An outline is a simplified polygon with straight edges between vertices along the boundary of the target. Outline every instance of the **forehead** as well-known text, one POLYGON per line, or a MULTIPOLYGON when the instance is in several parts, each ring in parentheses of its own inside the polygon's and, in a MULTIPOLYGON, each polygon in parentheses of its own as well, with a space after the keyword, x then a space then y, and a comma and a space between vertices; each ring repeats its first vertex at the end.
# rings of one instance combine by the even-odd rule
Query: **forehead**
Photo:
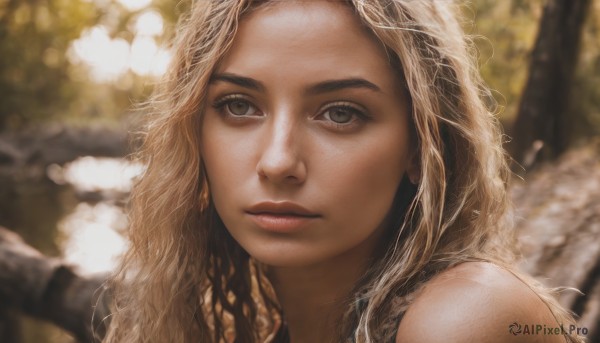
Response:
POLYGON ((395 78, 384 47, 362 24, 349 5, 338 1, 276 1, 260 7, 244 15, 240 22, 233 44, 218 67, 218 72, 224 71, 243 74, 258 73, 266 77, 273 73, 295 80, 295 76, 307 80, 313 77, 326 78, 349 77, 347 76, 378 78, 383 87, 392 86, 395 78))

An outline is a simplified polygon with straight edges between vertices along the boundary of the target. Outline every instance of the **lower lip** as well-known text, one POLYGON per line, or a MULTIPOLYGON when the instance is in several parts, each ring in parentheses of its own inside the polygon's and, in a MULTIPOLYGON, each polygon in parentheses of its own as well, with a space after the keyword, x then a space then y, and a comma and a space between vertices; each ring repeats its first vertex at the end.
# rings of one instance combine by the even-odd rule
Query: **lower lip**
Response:
POLYGON ((261 228, 268 231, 279 233, 290 233, 299 231, 305 228, 311 222, 319 217, 314 217, 290 215, 261 214, 249 214, 252 221, 261 228))

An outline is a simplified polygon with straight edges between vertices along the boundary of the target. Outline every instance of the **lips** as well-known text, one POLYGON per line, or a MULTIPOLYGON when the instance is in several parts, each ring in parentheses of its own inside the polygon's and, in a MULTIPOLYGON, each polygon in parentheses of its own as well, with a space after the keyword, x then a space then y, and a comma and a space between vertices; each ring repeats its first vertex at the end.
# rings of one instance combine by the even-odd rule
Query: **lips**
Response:
POLYGON ((250 207, 246 211, 252 221, 259 227, 264 230, 279 233, 288 233, 300 231, 306 228, 315 220, 321 217, 321 215, 302 206, 291 202, 261 202, 250 207))
POLYGON ((296 204, 292 202, 262 202, 252 206, 246 210, 247 213, 256 215, 261 214, 267 214, 285 216, 315 217, 319 217, 320 215, 307 209, 300 205, 296 204))

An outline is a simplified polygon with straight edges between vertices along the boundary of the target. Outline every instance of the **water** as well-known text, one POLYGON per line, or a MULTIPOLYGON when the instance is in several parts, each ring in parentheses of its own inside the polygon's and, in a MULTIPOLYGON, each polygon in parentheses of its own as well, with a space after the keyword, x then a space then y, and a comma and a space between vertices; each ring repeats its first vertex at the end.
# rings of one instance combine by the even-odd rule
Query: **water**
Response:
POLYGON ((124 235, 127 225, 127 219, 124 209, 134 178, 142 172, 143 166, 122 159, 88 157, 80 158, 64 166, 52 165, 47 168, 47 176, 57 184, 71 186, 80 202, 58 222, 58 244, 62 257, 66 263, 75 267, 80 274, 86 275, 109 272, 115 268, 119 258, 127 248, 127 242, 124 235))
MULTIPOLYGON (((27 243, 47 256, 61 258, 81 275, 109 272, 114 269, 120 256, 127 248, 127 241, 124 237, 128 225, 125 209, 134 178, 142 172, 142 166, 131 163, 123 159, 84 157, 62 166, 52 165, 45 169, 38 165, 27 166, 21 170, 0 169, 0 224, 18 233, 27 243)), ((68 333, 49 323, 15 313, 7 313, 7 317, 0 321, 0 325, 9 324, 21 343, 58 343, 75 342, 68 333)))

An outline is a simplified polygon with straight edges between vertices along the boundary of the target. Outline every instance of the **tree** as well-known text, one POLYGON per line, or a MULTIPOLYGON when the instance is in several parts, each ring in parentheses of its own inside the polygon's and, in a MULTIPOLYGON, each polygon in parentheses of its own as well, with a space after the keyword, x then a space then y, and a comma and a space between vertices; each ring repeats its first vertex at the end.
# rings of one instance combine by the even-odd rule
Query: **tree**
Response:
POLYGON ((565 151, 570 141, 569 133, 571 121, 568 113, 570 92, 579 53, 582 28, 592 0, 549 0, 544 6, 543 14, 539 27, 538 35, 531 55, 528 79, 522 95, 517 116, 512 129, 513 142, 508 146, 514 160, 526 169, 532 166, 536 159, 550 159, 565 151))
POLYGON ((71 100, 77 96, 79 85, 69 77, 69 62, 67 56, 67 51, 72 40, 76 39, 84 28, 90 26, 98 20, 99 15, 93 3, 79 0, 64 1, 50 0, 29 1, 9 0, 0 7, 0 78, 0 93, 2 97, 0 104, 0 131, 13 127, 17 127, 32 120, 50 116, 65 110, 71 100))

